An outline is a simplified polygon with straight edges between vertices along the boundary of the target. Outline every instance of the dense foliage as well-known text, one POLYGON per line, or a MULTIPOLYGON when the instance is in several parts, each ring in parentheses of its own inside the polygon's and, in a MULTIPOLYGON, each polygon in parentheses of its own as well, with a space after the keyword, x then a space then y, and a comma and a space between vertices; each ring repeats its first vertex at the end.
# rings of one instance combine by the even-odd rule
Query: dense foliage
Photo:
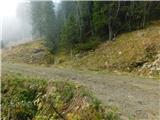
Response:
POLYGON ((54 51, 56 48, 55 33, 56 35, 55 24, 55 14, 54 9, 53 11, 54 6, 52 2, 53 1, 46 1, 48 2, 43 1, 37 2, 32 1, 31 4, 32 21, 33 31, 35 36, 38 37, 43 37, 46 41, 47 46, 52 50, 50 51, 54 51))
MULTIPOLYGON (((32 6, 33 20, 34 25, 32 26, 41 33, 45 33, 43 35, 46 39, 48 44, 52 51, 56 48, 64 49, 68 51, 73 49, 78 48, 79 44, 81 45, 80 50, 86 50, 82 48, 84 44, 84 48, 89 45, 88 44, 96 43, 95 40, 98 41, 97 44, 103 40, 114 40, 117 35, 123 32, 127 32, 145 27, 151 20, 159 19, 160 17, 159 10, 160 12, 160 2, 142 1, 84 1, 63 1, 58 4, 58 8, 53 8, 53 4, 52 0, 47 2, 31 2, 32 6), (94 37, 98 37, 101 38, 97 40, 95 39, 90 39, 94 37), (55 12, 56 10, 56 14, 54 14, 55 12)), ((88 47, 86 48, 92 49, 92 47, 88 47)))
POLYGON ((113 108, 108 108, 106 113, 105 114, 105 109, 101 106, 100 102, 95 98, 88 92, 86 90, 83 86, 76 85, 70 82, 60 81, 49 81, 36 78, 32 78, 27 76, 23 76, 22 74, 14 74, 8 73, 10 74, 3 74, 2 77, 2 91, 1 89, 2 97, 2 102, 1 100, 2 106, 1 119, 4 120, 60 120, 85 120, 83 119, 92 120, 103 120, 101 119, 110 120, 117 120, 119 119, 118 115, 115 110, 111 109, 113 108))

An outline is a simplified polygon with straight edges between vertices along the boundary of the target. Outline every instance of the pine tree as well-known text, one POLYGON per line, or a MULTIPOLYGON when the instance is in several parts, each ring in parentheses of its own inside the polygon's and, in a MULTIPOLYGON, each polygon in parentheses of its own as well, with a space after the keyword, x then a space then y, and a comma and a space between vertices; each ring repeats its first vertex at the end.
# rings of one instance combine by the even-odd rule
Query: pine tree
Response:
POLYGON ((46 42, 46 46, 48 46, 49 47, 51 52, 55 52, 57 48, 57 41, 55 39, 56 34, 55 25, 55 19, 54 6, 52 1, 41 1, 37 2, 33 1, 31 3, 32 21, 33 20, 32 26, 33 24, 33 30, 36 36, 40 36, 38 37, 44 38, 45 42, 46 42))

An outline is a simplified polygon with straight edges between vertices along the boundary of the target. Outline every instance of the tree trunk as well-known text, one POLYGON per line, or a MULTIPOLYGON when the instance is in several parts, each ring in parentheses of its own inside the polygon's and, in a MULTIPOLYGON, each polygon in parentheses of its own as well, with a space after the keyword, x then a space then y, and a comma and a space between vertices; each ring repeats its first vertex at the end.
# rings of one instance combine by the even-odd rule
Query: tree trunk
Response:
POLYGON ((110 20, 108 24, 109 36, 109 40, 112 40, 113 34, 111 23, 111 22, 110 20))
POLYGON ((120 1, 118 1, 118 6, 116 14, 114 18, 115 20, 118 15, 120 9, 121 3, 120 5, 120 1))
POLYGON ((81 9, 79 3, 79 1, 77 1, 77 16, 78 14, 77 18, 78 17, 77 21, 79 26, 79 31, 80 35, 79 33, 80 37, 80 41, 82 38, 82 22, 81 18, 82 14, 81 13, 81 9))
POLYGON ((113 35, 112 24, 112 17, 111 8, 109 11, 109 16, 108 20, 109 18, 108 24, 109 36, 109 40, 112 40, 112 35, 113 37, 112 33, 113 35))
POLYGON ((147 13, 145 12, 148 12, 149 13, 151 5, 151 2, 149 0, 148 4, 148 8, 147 6, 147 2, 144 7, 144 13, 145 11, 143 18, 143 22, 142 27, 144 27, 146 23, 147 13))
POLYGON ((70 54, 71 59, 73 56, 73 52, 71 47, 70 54))
POLYGON ((90 23, 91 31, 91 35, 94 36, 95 32, 95 28, 94 27, 92 19, 93 20, 92 16, 93 18, 92 13, 93 15, 93 1, 91 1, 89 5, 89 9, 88 7, 89 11, 89 15, 90 23))
POLYGON ((143 13, 144 11, 143 18, 142 27, 144 28, 146 21, 146 16, 147 8, 147 4, 146 2, 143 10, 143 13))

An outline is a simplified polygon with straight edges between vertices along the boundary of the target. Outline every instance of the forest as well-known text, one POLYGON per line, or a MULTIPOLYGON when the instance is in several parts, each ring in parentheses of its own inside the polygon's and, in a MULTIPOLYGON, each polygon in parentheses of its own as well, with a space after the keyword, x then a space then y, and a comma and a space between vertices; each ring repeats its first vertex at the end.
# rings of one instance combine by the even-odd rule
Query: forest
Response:
POLYGON ((3 28, 0 32, 1 40, 1 80, 1 119, 4 120, 160 120, 160 85, 160 8, 160 1, 89 1, 41 0, 24 0, 20 2, 19 0, 5 0, 0 2, 0 21, 4 23, 0 26, 3 28))
POLYGON ((54 53, 62 50, 69 51, 75 50, 76 52, 85 51, 93 49, 101 42, 109 40, 114 40, 116 36, 122 33, 144 28, 146 26, 153 20, 160 19, 160 13, 159 15, 160 7, 160 2, 144 1, 112 1, 108 2, 88 1, 63 1, 59 3, 57 8, 52 1, 43 2, 42 0, 38 2, 31 2, 29 6, 30 6, 30 10, 31 14, 33 31, 34 36, 39 37, 43 37, 46 42, 46 46, 49 47, 50 51, 54 53))

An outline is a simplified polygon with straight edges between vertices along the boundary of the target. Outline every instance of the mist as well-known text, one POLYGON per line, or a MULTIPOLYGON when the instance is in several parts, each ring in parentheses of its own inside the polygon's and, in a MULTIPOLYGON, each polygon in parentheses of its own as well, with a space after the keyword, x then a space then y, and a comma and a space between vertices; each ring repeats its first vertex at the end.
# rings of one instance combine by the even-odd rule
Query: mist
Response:
POLYGON ((18 3, 17 7, 15 13, 16 11, 15 15, 9 15, 3 16, 2 25, 2 42, 4 47, 8 47, 23 43, 27 42, 28 41, 32 40, 32 28, 31 21, 30 17, 31 18, 29 10, 29 6, 27 5, 30 5, 26 2, 22 2, 24 3, 18 3))
POLYGON ((15 17, 5 17, 3 21, 2 28, 3 26, 2 35, 2 40, 5 45, 6 46, 10 46, 20 43, 24 42, 28 40, 31 40, 32 38, 32 26, 26 21, 22 22, 19 18, 15 17))
MULTIPOLYGON (((13 46, 19 44, 21 44, 26 42, 31 41, 35 38, 32 33, 33 33, 32 28, 32 23, 30 9, 30 3, 28 2, 24 2, 24 1, 22 2, 18 2, 16 6, 16 10, 14 15, 7 15, 3 16, 2 20, 2 29, 1 34, 2 46, 4 47, 8 47, 13 46)), ((54 1, 55 5, 54 10, 55 8, 55 13, 58 9, 58 8, 60 1, 58 0, 56 1, 54 1)))

